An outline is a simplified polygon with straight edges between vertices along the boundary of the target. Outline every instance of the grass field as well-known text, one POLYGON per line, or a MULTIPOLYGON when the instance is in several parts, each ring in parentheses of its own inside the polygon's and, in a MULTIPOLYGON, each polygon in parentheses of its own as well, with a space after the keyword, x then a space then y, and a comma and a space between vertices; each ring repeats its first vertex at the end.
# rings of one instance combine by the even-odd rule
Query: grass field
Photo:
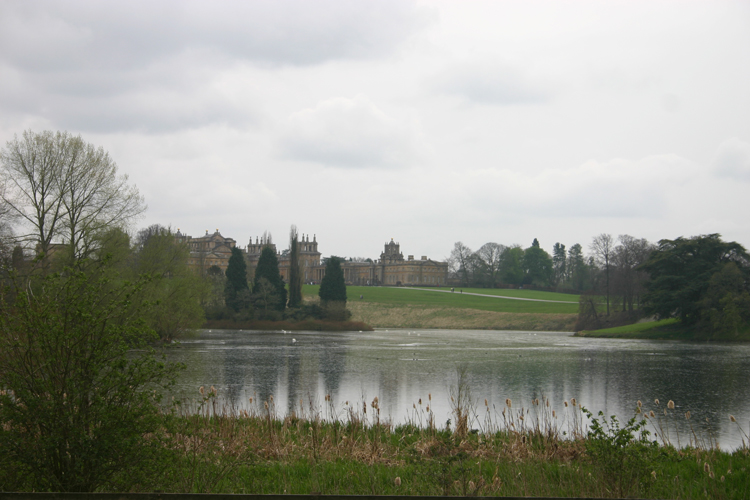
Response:
MULTIPOLYGON (((462 294, 458 289, 453 293, 449 293, 446 288, 423 289, 402 287, 378 287, 348 286, 347 291, 349 304, 360 301, 368 303, 405 306, 405 305, 447 308, 472 309, 485 311, 511 313, 574 314, 578 313, 578 296, 565 294, 527 290, 479 289, 464 289, 462 294), (567 303, 515 300, 514 298, 563 301, 567 303), (497 296, 489 297, 470 295, 473 293, 497 296)), ((317 297, 319 287, 315 285, 305 285, 302 292, 306 296, 317 297)))
MULTIPOLYGON (((428 289, 387 287, 363 287, 351 286, 347 288, 348 300, 347 306, 353 315, 352 321, 360 321, 377 328, 423 328, 564 331, 573 331, 578 309, 578 296, 529 290, 473 289, 458 289, 452 294, 445 288, 428 289), (552 300, 561 302, 539 302, 513 299, 513 297, 540 300, 552 300), (478 296, 473 293, 492 296, 478 296)), ((303 289, 304 296, 311 300, 316 300, 319 286, 305 285, 303 289)))

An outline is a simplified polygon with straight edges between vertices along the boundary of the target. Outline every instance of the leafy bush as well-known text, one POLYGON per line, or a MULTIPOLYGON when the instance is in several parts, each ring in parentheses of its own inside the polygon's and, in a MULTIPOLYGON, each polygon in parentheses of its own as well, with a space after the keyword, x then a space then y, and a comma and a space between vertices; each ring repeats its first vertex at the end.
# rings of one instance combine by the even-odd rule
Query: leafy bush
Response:
POLYGON ((142 283, 114 285, 103 278, 67 270, 34 282, 13 283, 0 298, 0 452, 5 473, 0 476, 0 490, 31 489, 38 491, 92 491, 111 483, 117 475, 127 471, 135 478, 152 468, 162 450, 157 436, 161 420, 157 388, 171 385, 178 368, 158 358, 148 342, 158 341, 158 336, 144 324, 142 301, 138 299, 142 283))
POLYGON ((658 448, 657 444, 648 442, 649 431, 645 429, 645 421, 638 422, 636 417, 631 418, 622 428, 616 416, 611 416, 609 423, 601 410, 598 414, 599 418, 595 418, 587 409, 581 408, 591 421, 590 428, 585 444, 587 453, 595 467, 599 469, 602 476, 608 484, 610 491, 620 498, 628 496, 633 492, 640 492, 648 486, 648 478, 653 468, 651 457, 658 448))

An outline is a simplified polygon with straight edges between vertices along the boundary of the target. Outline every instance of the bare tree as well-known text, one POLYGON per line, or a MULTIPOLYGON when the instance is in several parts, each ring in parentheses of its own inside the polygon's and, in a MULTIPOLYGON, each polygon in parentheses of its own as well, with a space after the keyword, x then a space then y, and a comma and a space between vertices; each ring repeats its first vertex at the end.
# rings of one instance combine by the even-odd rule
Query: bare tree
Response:
POLYGON ((470 260, 473 253, 471 249, 459 241, 454 244, 454 248, 451 252, 450 256, 448 260, 450 271, 455 274, 461 276, 464 286, 468 286, 469 282, 469 276, 468 276, 470 264, 470 260))
POLYGON ((506 246, 496 243, 491 242, 483 245, 476 253, 480 260, 480 264, 484 280, 486 286, 493 288, 500 280, 500 268, 502 261, 502 256, 506 246))
POLYGON ((612 286, 614 293, 622 299, 622 310, 633 314, 638 304, 640 295, 644 289, 644 285, 649 275, 638 267, 645 262, 655 247, 645 239, 638 239, 629 235, 619 235, 619 245, 615 247, 612 256, 613 268, 613 281, 612 286))
POLYGON ((610 265, 614 245, 612 236, 608 234, 603 233, 598 236, 594 237, 590 248, 598 264, 604 267, 605 277, 605 290, 607 309, 607 316, 610 312, 610 265))
POLYGON ((2 200, 19 220, 25 232, 18 235, 19 240, 37 244, 40 252, 47 254, 53 243, 65 243, 69 246, 71 258, 76 260, 89 255, 98 233, 111 227, 125 226, 145 211, 146 206, 136 187, 129 185, 127 175, 118 175, 117 166, 107 152, 83 141, 82 137, 63 132, 46 131, 39 133, 25 131, 20 138, 14 137, 0 153, 2 184, 2 200))

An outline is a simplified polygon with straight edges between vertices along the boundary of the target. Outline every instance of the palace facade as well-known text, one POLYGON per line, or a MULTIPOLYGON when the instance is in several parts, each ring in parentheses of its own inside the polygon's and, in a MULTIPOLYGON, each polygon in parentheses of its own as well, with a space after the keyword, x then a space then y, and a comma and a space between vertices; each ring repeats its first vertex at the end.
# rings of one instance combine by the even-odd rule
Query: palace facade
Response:
MULTIPOLYGON (((342 268, 347 285, 434 286, 447 286, 448 263, 431 260, 424 256, 416 260, 413 255, 404 256, 400 249, 400 245, 391 239, 384 247, 378 260, 368 259, 364 261, 342 261, 342 268)), ((203 273, 213 266, 219 267, 222 271, 226 271, 231 251, 236 245, 235 239, 223 237, 218 230, 212 234, 206 233, 203 237, 195 238, 182 234, 178 229, 176 236, 177 241, 187 244, 190 250, 189 266, 203 273)), ((320 283, 325 275, 325 266, 322 261, 315 234, 311 241, 309 235, 302 234, 298 244, 298 252, 303 283, 320 283)), ((288 282, 290 266, 289 249, 279 253, 269 237, 265 236, 252 238, 243 252, 248 266, 248 278, 251 279, 264 246, 270 246, 278 256, 280 275, 288 282)))
POLYGON ((203 274, 211 267, 216 266, 225 272, 227 268, 232 249, 237 245, 235 239, 223 237, 220 233, 218 229, 213 234, 209 234, 208 229, 204 236, 195 238, 181 233, 179 228, 174 237, 178 242, 186 244, 190 251, 190 256, 188 262, 189 267, 199 271, 203 274))

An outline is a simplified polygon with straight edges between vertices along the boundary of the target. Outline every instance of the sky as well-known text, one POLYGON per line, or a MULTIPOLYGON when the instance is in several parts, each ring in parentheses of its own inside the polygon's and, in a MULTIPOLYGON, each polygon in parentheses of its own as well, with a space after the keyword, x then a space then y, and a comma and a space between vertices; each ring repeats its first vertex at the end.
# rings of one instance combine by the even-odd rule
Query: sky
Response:
POLYGON ((589 245, 596 234, 629 235, 654 241, 712 233, 750 248, 750 1, 412 1, 408 0, 90 1, 0 1, 0 147, 26 130, 68 131, 106 149, 144 197, 149 208, 133 229, 159 223, 197 237, 217 229, 243 247, 266 231, 285 249, 292 223, 303 235, 316 236, 322 255, 377 258, 390 238, 401 244, 402 253, 444 260, 458 240, 475 250, 487 242, 528 247, 535 237, 550 253, 554 243, 589 245))

